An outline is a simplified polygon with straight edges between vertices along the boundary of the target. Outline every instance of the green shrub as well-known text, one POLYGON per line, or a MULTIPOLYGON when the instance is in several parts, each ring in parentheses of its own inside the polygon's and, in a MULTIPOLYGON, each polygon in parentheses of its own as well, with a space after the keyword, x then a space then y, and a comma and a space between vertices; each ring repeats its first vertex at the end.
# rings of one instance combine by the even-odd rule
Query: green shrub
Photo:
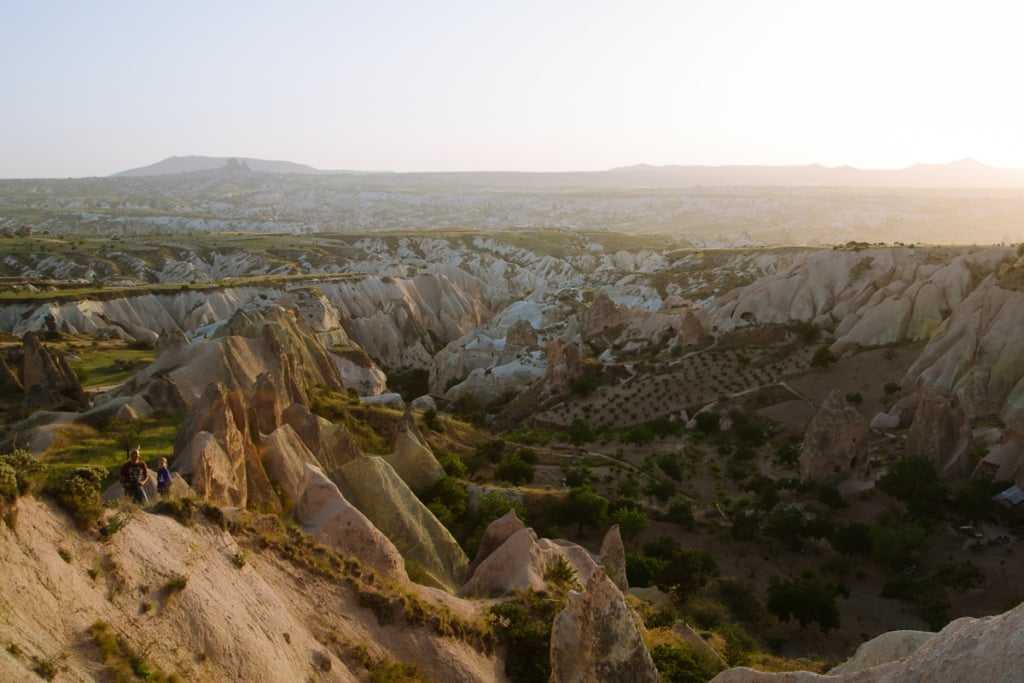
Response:
POLYGON ((923 520, 935 519, 941 517, 946 505, 947 490, 932 462, 924 457, 912 456, 903 458, 895 462, 878 482, 879 489, 904 503, 911 515, 923 520))
POLYGON ((173 576, 166 582, 162 588, 162 592, 166 599, 185 590, 188 580, 185 576, 179 574, 173 576))
POLYGON ((836 601, 836 589, 823 583, 812 575, 806 574, 798 578, 782 580, 773 577, 769 587, 767 607, 769 611, 782 621, 787 622, 795 618, 804 629, 811 623, 817 623, 824 634, 840 626, 840 616, 836 601))
POLYGON ((579 487, 571 490, 563 506, 563 513, 566 521, 576 523, 578 528, 578 533, 582 534, 584 526, 595 527, 602 526, 607 516, 608 506, 608 500, 589 487, 579 487))
POLYGON ((505 456, 497 467, 495 476, 499 480, 508 482, 514 485, 520 485, 532 482, 534 478, 534 466, 525 461, 517 454, 513 454, 505 456))
POLYGON ((370 683, 423 683, 424 679, 420 675, 416 666, 409 664, 387 660, 383 660, 369 665, 369 677, 370 683))
POLYGON ((13 467, 6 463, 0 461, 0 497, 9 501, 16 499, 19 494, 18 482, 16 473, 13 467))
POLYGON ((656 462, 659 468, 668 476, 677 481, 682 481, 682 470, 676 455, 665 453, 657 456, 656 462))
POLYGON ((576 445, 581 445, 593 441, 595 437, 594 431, 588 422, 580 418, 575 418, 570 425, 567 433, 570 442, 576 445))
POLYGON ((894 570, 898 570, 912 564, 922 552, 928 539, 928 532, 924 527, 913 522, 906 522, 884 521, 871 529, 872 539, 872 550, 877 561, 888 568, 894 570))
POLYGON ((732 578, 721 578, 715 582, 715 591, 720 599, 728 608, 733 617, 738 621, 755 626, 762 624, 767 613, 764 605, 751 586, 739 580, 732 578))
POLYGON ((494 606, 490 609, 490 619, 496 631, 506 647, 505 672, 512 683, 548 683, 550 676, 550 643, 552 623, 554 618, 564 605, 564 599, 530 591, 516 594, 513 599, 494 606))
POLYGON ((61 507, 66 510, 83 529, 94 526, 102 515, 103 507, 101 495, 101 486, 107 474, 102 468, 85 466, 75 468, 49 481, 44 491, 52 496, 61 507))
POLYGON ((108 679, 117 683, 126 683, 137 680, 148 681, 152 683, 179 683, 182 679, 176 674, 166 674, 158 667, 150 663, 123 638, 115 633, 112 627, 104 621, 97 621, 89 628, 88 632, 99 651, 101 660, 106 668, 105 674, 108 679))
POLYGON ((184 526, 188 527, 193 525, 195 513, 198 507, 197 502, 191 498, 173 498, 171 499, 163 498, 149 509, 152 513, 171 517, 184 526))
POLYGON ((822 345, 816 350, 811 359, 811 367, 822 368, 828 367, 837 360, 830 350, 829 345, 822 345))
POLYGON ((873 547, 871 528, 864 524, 855 522, 837 528, 831 540, 833 547, 843 555, 852 556, 856 555, 866 556, 871 554, 873 547))
POLYGON ((683 610, 692 622, 702 629, 711 630, 727 622, 730 617, 729 609, 720 602, 707 596, 703 595, 687 601, 683 610))
POLYGON ((673 645, 661 644, 654 647, 651 651, 651 656, 660 675, 660 680, 666 683, 705 683, 715 677, 723 668, 720 664, 689 649, 673 645))
POLYGON ((565 593, 569 590, 579 590, 581 586, 579 582, 577 573, 574 567, 561 555, 557 555, 545 568, 544 577, 546 583, 557 592, 565 593))
POLYGON ((676 484, 670 480, 660 479, 651 479, 648 483, 644 490, 646 494, 651 496, 664 503, 671 499, 677 490, 676 484))
POLYGON ((681 498, 677 498, 672 501, 664 518, 667 521, 675 523, 687 529, 693 530, 696 525, 695 517, 692 504, 688 500, 681 498))
POLYGON ((631 586, 654 586, 657 578, 668 564, 666 560, 639 553, 627 553, 626 560, 626 567, 628 582, 631 586))
POLYGON ((863 403, 863 395, 859 392, 852 392, 846 394, 845 398, 847 402, 853 405, 859 405, 863 403))
POLYGON ((718 433, 720 429, 720 417, 717 413, 710 411, 706 411, 699 413, 696 417, 696 429, 701 433, 707 435, 718 433))
POLYGON ((424 422, 428 429, 435 432, 442 432, 444 429, 443 425, 438 418, 438 414, 436 409, 431 408, 425 412, 423 416, 424 422))
POLYGON ((19 495, 24 495, 29 492, 36 478, 46 471, 46 466, 28 451, 20 449, 16 449, 7 454, 0 455, 0 473, 7 467, 13 473, 15 482, 14 493, 11 493, 10 474, 0 474, 5 479, 0 494, 12 499, 19 495))
POLYGON ((612 521, 619 526, 623 536, 627 539, 631 539, 635 537, 647 527, 649 523, 648 515, 641 509, 634 507, 624 507, 615 511, 611 516, 612 521))
POLYGON ((437 459, 444 469, 446 474, 450 477, 465 478, 467 474, 467 467, 464 461, 459 455, 443 451, 436 453, 437 459))
POLYGON ((109 517, 105 523, 100 526, 99 531, 103 540, 109 540, 124 528, 126 527, 131 518, 131 514, 126 511, 119 511, 109 517))

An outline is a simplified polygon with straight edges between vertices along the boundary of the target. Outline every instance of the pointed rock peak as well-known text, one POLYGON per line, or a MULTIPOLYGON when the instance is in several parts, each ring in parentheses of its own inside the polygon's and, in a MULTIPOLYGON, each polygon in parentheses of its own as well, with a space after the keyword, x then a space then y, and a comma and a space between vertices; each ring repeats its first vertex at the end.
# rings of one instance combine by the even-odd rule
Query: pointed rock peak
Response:
POLYGON ((622 593, 603 571, 595 570, 587 582, 584 592, 570 592, 566 606, 554 619, 550 644, 551 683, 583 683, 587 681, 602 681, 606 683, 656 683, 659 679, 657 670, 643 640, 637 620, 627 604, 622 593))
POLYGON ((626 562, 624 545, 621 537, 619 525, 614 525, 605 533, 600 552, 600 564, 611 581, 624 593, 629 590, 626 568, 626 562))

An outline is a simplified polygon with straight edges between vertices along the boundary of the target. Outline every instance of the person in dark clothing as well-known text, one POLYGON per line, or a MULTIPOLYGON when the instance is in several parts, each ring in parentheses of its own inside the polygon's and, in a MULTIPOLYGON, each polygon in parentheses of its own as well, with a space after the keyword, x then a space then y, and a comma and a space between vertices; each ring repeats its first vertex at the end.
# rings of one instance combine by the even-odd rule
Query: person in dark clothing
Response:
POLYGON ((170 493, 171 479, 171 475, 168 466, 167 458, 161 458, 157 472, 157 490, 160 495, 165 497, 170 493))
POLYGON ((147 498, 143 486, 149 475, 147 466, 141 459, 139 448, 135 448, 130 451, 129 460, 121 467, 121 482, 125 495, 130 496, 137 504, 146 504, 147 498))

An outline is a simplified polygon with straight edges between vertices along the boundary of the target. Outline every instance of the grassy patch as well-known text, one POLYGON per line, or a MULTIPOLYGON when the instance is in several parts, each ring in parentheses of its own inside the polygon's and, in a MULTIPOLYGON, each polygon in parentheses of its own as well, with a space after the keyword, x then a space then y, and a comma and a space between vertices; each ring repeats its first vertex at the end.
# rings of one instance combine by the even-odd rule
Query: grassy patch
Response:
POLYGON ((176 683, 183 680, 176 674, 167 674, 147 660, 145 656, 136 651, 123 637, 119 636, 109 624, 103 621, 97 621, 89 628, 88 632, 99 651, 101 660, 105 666, 105 673, 108 679, 117 683, 127 683, 131 681, 148 681, 152 683, 176 683))
POLYGON ((84 353, 70 363, 84 388, 121 384, 129 379, 139 370, 153 361, 156 355, 154 350, 123 348, 116 349, 100 349, 84 353))
POLYGON ((125 449, 136 445, 140 446, 144 459, 152 463, 161 457, 171 458, 176 434, 181 418, 177 416, 158 416, 131 423, 113 424, 101 431, 85 425, 69 425, 62 430, 56 442, 41 460, 55 473, 83 466, 101 467, 107 474, 106 483, 112 483, 120 467, 126 460, 125 449))

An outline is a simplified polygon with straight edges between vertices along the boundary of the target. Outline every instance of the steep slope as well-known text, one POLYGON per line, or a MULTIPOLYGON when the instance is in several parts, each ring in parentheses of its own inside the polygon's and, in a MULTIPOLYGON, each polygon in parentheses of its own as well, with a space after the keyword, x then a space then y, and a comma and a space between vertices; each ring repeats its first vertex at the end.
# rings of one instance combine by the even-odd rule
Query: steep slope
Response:
MULTIPOLYGON (((93 681, 104 669, 87 629, 98 620, 106 623, 152 664, 192 681, 244 680, 249 681, 317 680, 355 682, 366 674, 353 651, 363 648, 370 662, 384 657, 411 662, 432 679, 480 683, 505 679, 496 659, 462 640, 442 636, 429 626, 410 623, 400 614, 381 620, 360 592, 359 582, 330 581, 278 556, 244 548, 233 534, 201 521, 188 528, 169 518, 136 511, 125 527, 104 544, 74 528, 63 515, 34 499, 22 499, 15 531, 0 524, 0 557, 5 565, 0 577, 0 593, 13 602, 0 627, 0 638, 17 646, 22 655, 0 657, 0 677, 7 681, 33 680, 31 657, 54 662, 63 669, 59 681, 93 681)), ((448 597, 445 602, 423 593, 422 609, 452 618, 448 605, 467 615, 475 615, 475 607, 448 597)), ((381 586, 382 606, 391 599, 381 586)))

